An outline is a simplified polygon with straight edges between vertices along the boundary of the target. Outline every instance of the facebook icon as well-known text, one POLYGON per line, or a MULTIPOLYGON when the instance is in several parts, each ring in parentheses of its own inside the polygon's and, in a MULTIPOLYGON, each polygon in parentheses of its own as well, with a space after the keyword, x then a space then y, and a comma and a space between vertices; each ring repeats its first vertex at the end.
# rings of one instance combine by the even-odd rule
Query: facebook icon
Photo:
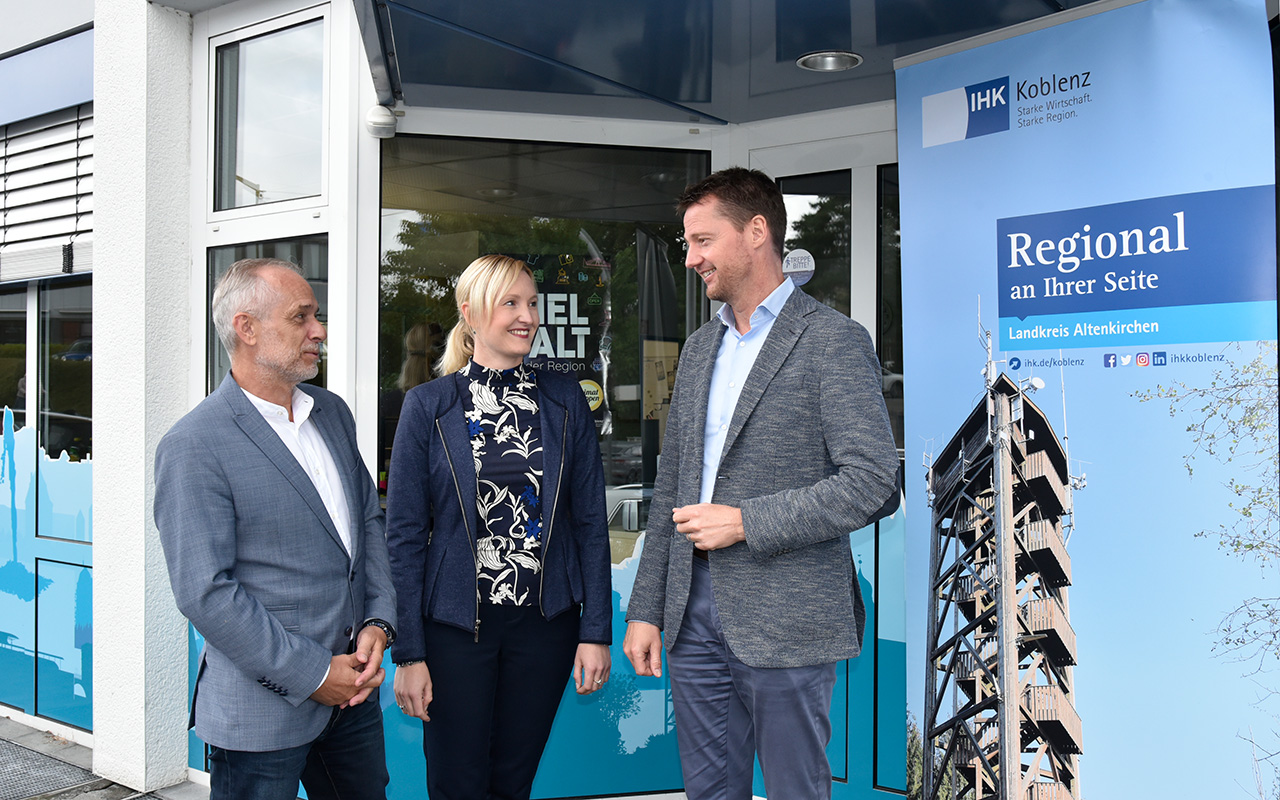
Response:
POLYGON ((1116 354, 1112 353, 1108 353, 1103 356, 1104 363, 1104 367, 1108 368, 1112 368, 1116 366, 1116 354))

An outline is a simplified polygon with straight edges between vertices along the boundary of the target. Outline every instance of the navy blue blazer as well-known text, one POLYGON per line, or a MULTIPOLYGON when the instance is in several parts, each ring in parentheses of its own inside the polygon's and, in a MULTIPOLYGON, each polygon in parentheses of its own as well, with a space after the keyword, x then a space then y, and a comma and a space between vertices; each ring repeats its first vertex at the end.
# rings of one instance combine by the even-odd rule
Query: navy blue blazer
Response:
MULTIPOLYGON (((393 446, 387 496, 387 536, 392 576, 397 590, 398 625, 394 661, 429 660, 424 641, 424 624, 427 619, 479 633, 476 546, 478 524, 476 470, 461 397, 452 374, 413 388, 406 394, 393 446)), ((540 369, 536 375, 544 466, 541 503, 543 571, 539 607, 548 620, 581 603, 579 642, 611 644, 612 585, 602 466, 594 419, 580 386, 571 376, 540 369)))

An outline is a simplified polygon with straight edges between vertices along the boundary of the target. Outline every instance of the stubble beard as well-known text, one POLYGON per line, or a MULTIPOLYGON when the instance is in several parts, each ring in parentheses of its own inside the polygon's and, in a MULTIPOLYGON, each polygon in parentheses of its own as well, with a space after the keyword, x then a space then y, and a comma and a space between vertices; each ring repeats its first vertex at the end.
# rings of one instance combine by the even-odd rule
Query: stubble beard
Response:
POLYGON ((255 361, 258 365, 273 372, 283 380, 293 385, 315 378, 319 371, 319 362, 309 364, 299 359, 288 363, 273 358, 266 354, 259 354, 255 361))

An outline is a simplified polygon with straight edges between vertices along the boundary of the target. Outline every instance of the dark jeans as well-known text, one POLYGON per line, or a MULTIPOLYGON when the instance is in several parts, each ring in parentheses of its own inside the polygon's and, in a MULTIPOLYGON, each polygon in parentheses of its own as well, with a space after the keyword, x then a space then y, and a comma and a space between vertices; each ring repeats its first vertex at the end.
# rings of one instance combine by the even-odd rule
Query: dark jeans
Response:
POLYGON ((433 693, 428 722, 423 723, 428 795, 433 800, 528 800, 543 750, 572 669, 577 647, 580 615, 577 605, 548 622, 535 607, 496 606, 481 603, 479 640, 470 631, 428 621, 425 636, 433 693))
POLYGON ((310 800, 375 800, 384 797, 389 778, 386 765, 381 712, 376 689, 362 704, 345 709, 335 708, 329 724, 313 742, 289 749, 261 752, 234 751, 210 746, 209 759, 211 785, 210 800, 293 800, 297 797, 299 780, 304 785, 310 800))

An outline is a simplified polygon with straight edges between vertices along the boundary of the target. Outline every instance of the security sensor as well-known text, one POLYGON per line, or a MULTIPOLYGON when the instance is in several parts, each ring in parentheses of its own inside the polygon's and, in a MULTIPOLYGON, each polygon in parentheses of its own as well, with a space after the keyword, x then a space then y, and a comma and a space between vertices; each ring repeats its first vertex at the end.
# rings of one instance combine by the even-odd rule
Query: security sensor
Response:
POLYGON ((366 131, 375 138, 383 139, 395 137, 396 132, 396 116, 390 108, 380 105, 375 105, 366 113, 366 131))

